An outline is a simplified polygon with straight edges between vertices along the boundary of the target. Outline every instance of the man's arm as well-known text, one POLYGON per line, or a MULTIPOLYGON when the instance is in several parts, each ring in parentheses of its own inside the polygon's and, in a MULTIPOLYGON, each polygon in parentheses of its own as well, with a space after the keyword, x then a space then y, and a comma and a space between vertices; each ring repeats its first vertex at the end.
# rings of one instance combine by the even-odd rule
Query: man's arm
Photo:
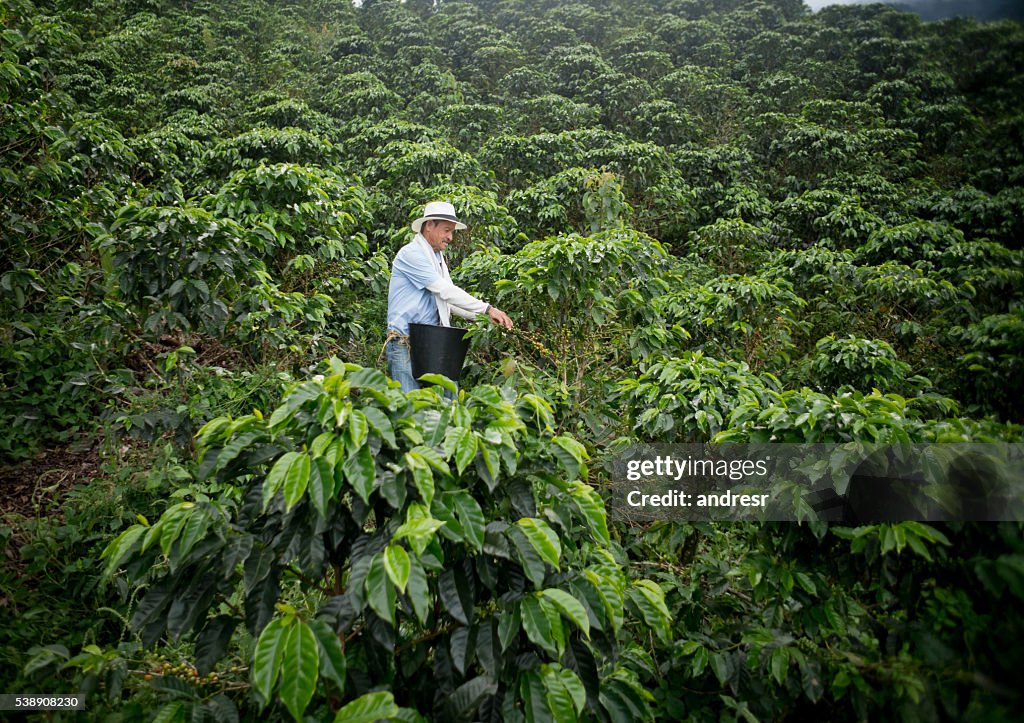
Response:
POLYGON ((486 313, 488 307, 487 303, 471 295, 447 279, 438 277, 426 286, 429 291, 436 295, 451 306, 459 308, 472 315, 482 314, 486 313))
POLYGON ((472 319, 481 314, 487 314, 492 322, 511 329, 513 325, 512 321, 505 313, 493 306, 471 295, 447 279, 439 278, 426 286, 428 290, 437 295, 444 301, 448 303, 451 311, 462 318, 472 319))

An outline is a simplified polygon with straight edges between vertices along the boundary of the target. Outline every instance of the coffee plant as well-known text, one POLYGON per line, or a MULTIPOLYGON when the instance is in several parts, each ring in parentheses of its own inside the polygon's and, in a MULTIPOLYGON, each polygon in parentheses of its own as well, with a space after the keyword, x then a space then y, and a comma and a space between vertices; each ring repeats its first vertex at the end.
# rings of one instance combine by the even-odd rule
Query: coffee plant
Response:
POLYGON ((986 474, 973 497, 860 513, 840 479, 812 493, 781 474, 769 489, 798 522, 650 522, 619 514, 613 476, 620 450, 655 444, 931 444, 941 455, 975 444, 1010 459, 1020 441, 1024 209, 1024 70, 1020 13, 1008 3, 834 4, 814 11, 799 0, 370 1, 2 0, 0 11, 0 642, 3 690, 80 694, 83 720, 804 720, 1011 720, 1019 715, 1024 551, 1002 476, 986 474), (449 200, 466 224, 446 251, 454 282, 512 317, 510 331, 481 318, 468 324, 472 347, 460 379, 403 395, 382 373, 390 262, 427 201, 449 200))
POLYGON ((644 639, 632 637, 648 626, 665 640, 670 623, 661 588, 646 579, 630 579, 614 555, 601 496, 578 478, 586 471, 587 451, 572 437, 554 434, 550 405, 535 395, 514 396, 488 385, 461 392, 450 406, 431 388, 405 397, 380 372, 331 360, 321 377, 295 385, 272 413, 213 419, 198 432, 199 479, 236 488, 220 499, 172 504, 157 520, 129 526, 105 551, 108 575, 123 567, 144 590, 130 622, 144 643, 194 636, 198 675, 207 675, 224 655, 239 626, 256 639, 250 681, 263 706, 282 706, 299 720, 318 689, 330 696, 363 700, 385 682, 401 703, 430 716, 572 721, 585 714, 646 715, 648 696, 623 652, 644 639))

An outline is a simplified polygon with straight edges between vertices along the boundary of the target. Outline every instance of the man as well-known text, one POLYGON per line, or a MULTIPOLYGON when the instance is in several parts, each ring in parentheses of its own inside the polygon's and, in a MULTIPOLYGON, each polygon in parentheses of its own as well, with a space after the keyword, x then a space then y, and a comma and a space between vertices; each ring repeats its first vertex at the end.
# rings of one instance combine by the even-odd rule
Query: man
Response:
POLYGON ((426 204, 421 217, 412 222, 413 239, 396 254, 392 267, 388 300, 388 334, 385 346, 388 375, 400 383, 404 393, 419 388, 419 382, 413 377, 408 338, 410 323, 450 326, 450 313, 470 319, 485 313, 493 322, 511 330, 513 323, 506 314, 492 305, 478 299, 452 283, 442 251, 451 243, 453 231, 467 228, 457 217, 452 203, 436 201, 426 204))

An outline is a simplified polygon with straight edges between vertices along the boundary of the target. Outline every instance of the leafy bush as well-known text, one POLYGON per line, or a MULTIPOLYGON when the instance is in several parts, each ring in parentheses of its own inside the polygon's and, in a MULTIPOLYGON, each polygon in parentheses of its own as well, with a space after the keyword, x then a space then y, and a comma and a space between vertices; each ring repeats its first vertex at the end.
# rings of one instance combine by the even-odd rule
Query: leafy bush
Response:
POLYGON ((490 139, 481 147, 480 158, 485 167, 494 172, 500 181, 514 187, 521 187, 538 179, 552 176, 566 169, 584 165, 585 154, 611 145, 621 137, 601 129, 590 128, 556 133, 543 133, 526 137, 502 135, 490 139))
POLYGON ((483 172, 477 159, 442 141, 423 142, 395 141, 382 147, 379 158, 370 159, 365 173, 368 179, 386 189, 404 188, 413 183, 428 186, 435 185, 452 175, 471 185, 485 185, 483 172))
POLYGON ((0 391, 0 422, 0 457, 17 459, 35 453, 40 447, 55 442, 65 442, 83 433, 95 433, 95 418, 108 394, 108 386, 124 375, 124 371, 113 368, 130 347, 129 331, 138 322, 127 305, 114 300, 85 300, 85 290, 100 282, 101 275, 72 261, 46 279, 34 269, 18 268, 0 275, 0 298, 7 313, 0 315, 0 391))
POLYGON ((860 339, 851 335, 844 338, 829 336, 822 338, 816 343, 814 356, 807 361, 807 378, 813 379, 820 389, 834 391, 845 385, 862 390, 874 388, 886 390, 901 389, 910 370, 910 366, 899 360, 891 346, 883 340, 860 339))
POLYGON ((133 525, 112 541, 104 554, 110 576, 123 566, 134 583, 147 586, 131 618, 145 645, 194 634, 198 674, 206 675, 224 655, 237 627, 242 624, 256 640, 251 666, 252 702, 299 719, 311 704, 323 714, 332 698, 359 699, 387 680, 398 702, 431 716, 525 715, 538 719, 574 720, 583 715, 644 714, 648 700, 626 655, 637 622, 665 636, 669 622, 661 588, 647 580, 629 580, 612 555, 602 499, 578 477, 586 472, 584 447, 570 437, 554 435, 551 408, 537 396, 504 394, 489 386, 461 392, 451 406, 432 388, 405 396, 379 372, 331 360, 324 376, 293 386, 268 419, 259 414, 211 420, 199 433, 199 479, 236 486, 239 495, 171 505, 156 522, 133 525))
POLYGON ((595 232, 626 220, 629 210, 618 183, 611 174, 603 174, 595 169, 571 168, 520 191, 513 191, 509 196, 507 202, 512 217, 523 219, 525 233, 532 238, 542 237, 560 229, 572 229, 579 233, 595 232))
POLYGON ((693 233, 690 243, 690 248, 694 254, 713 265, 725 274, 744 274, 759 266, 770 244, 770 236, 766 229, 753 226, 738 218, 720 220, 710 226, 702 227, 693 233))
POLYGON ((910 265, 917 261, 929 260, 939 255, 949 247, 964 242, 963 234, 956 229, 945 224, 921 221, 917 221, 892 228, 888 227, 876 230, 857 251, 858 260, 866 264, 878 264, 891 261, 910 265))
POLYGON ((779 390, 778 380, 770 375, 755 375, 744 362, 721 361, 705 356, 700 352, 686 352, 682 356, 655 362, 635 380, 625 380, 619 383, 636 435, 644 441, 681 443, 707 441, 730 426, 730 414, 750 396, 764 402, 768 390, 779 390))
POLYGON ((533 720, 1013 719, 1019 709, 1023 591, 1021 525, 609 524, 585 480, 583 444, 599 459, 629 440, 1018 442, 1024 218, 1024 106, 1021 26, 960 18, 931 24, 884 5, 839 5, 811 14, 800 0, 628 2, 297 2, 120 0, 100 3, 5 1, 0 17, 0 457, 40 457, 4 468, 0 568, 0 659, 5 689, 84 693, 92 718, 184 720, 274 717, 533 720), (450 248, 457 281, 513 315, 512 332, 478 320, 461 399, 446 405, 429 389, 404 398, 372 371, 327 366, 324 380, 299 383, 269 421, 247 411, 277 407, 279 380, 309 377, 326 354, 370 362, 384 335, 388 258, 423 202, 448 198, 472 226, 450 248), (110 585, 100 584, 98 548, 134 521, 140 523, 109 547, 110 585), (109 431, 100 466, 78 468, 79 453, 109 431), (7 514, 22 499, 47 520, 7 514), (116 618, 134 613, 138 629, 127 636, 116 618), (195 460, 194 428, 226 413, 206 428, 195 460), (139 584, 115 572, 122 561, 139 584))
POLYGON ((543 133, 558 133, 586 128, 595 125, 599 116, 598 108, 586 103, 579 103, 558 94, 547 94, 529 98, 525 93, 516 93, 519 99, 518 108, 522 119, 519 123, 517 129, 522 135, 531 135, 543 133))
POLYGON ((230 138, 222 140, 213 145, 208 152, 206 163, 207 172, 212 176, 226 178, 234 171, 262 164, 275 164, 286 163, 327 167, 337 161, 337 150, 329 141, 308 131, 296 128, 258 128, 230 138))
POLYGON ((285 99, 255 109, 248 114, 248 120, 254 124, 278 129, 297 128, 328 138, 334 129, 334 125, 330 118, 311 109, 306 103, 289 99, 285 99))
POLYGON ((796 347, 794 338, 805 326, 798 313, 807 303, 796 295, 788 282, 768 280, 762 276, 734 274, 720 277, 701 285, 663 295, 655 301, 655 311, 670 323, 681 326, 692 335, 694 343, 719 356, 742 358, 757 369, 766 367, 771 371, 779 371, 791 358, 796 347))
POLYGON ((674 330, 653 323, 652 299, 666 289, 659 276, 670 264, 665 250, 655 240, 629 229, 612 229, 587 236, 569 235, 532 242, 513 255, 475 254, 465 260, 457 275, 477 282, 483 294, 514 316, 531 337, 523 347, 523 353, 550 369, 566 395, 571 388, 581 395, 589 375, 651 354, 669 343, 674 330))
POLYGON ((215 335, 222 331, 229 315, 229 305, 244 283, 255 275, 258 266, 246 247, 244 229, 230 220, 220 219, 201 208, 144 206, 132 203, 122 208, 106 233, 97 238, 97 247, 105 254, 110 285, 116 284, 122 299, 138 308, 144 319, 143 328, 154 335, 172 331, 202 330, 215 335))
POLYGON ((234 220, 250 230, 249 245, 267 260, 273 259, 279 272, 286 262, 298 254, 312 255, 326 261, 353 259, 366 250, 366 240, 362 229, 369 215, 367 193, 357 180, 342 177, 323 168, 288 164, 260 165, 234 172, 213 197, 206 199, 204 204, 212 213, 234 220))
POLYGON ((1021 398, 1024 363, 1024 308, 1018 307, 1010 313, 985 317, 979 323, 952 329, 950 336, 962 345, 966 352, 960 359, 960 365, 963 369, 958 378, 965 387, 966 395, 974 404, 980 404, 985 411, 994 411, 1004 419, 1020 423, 1023 419, 1018 403, 1021 398))
POLYGON ((445 252, 449 265, 454 266, 453 261, 460 251, 470 251, 485 247, 496 248, 505 251, 514 251, 526 243, 527 238, 520 230, 521 215, 511 213, 504 205, 499 203, 496 192, 488 189, 453 183, 444 183, 425 187, 415 182, 408 189, 399 203, 384 204, 379 214, 391 221, 386 229, 380 231, 379 236, 389 238, 389 247, 396 248, 408 242, 411 234, 409 222, 420 215, 425 204, 440 198, 448 199, 455 207, 460 218, 467 224, 468 228, 456 234, 456 242, 445 252))
POLYGON ((321 98, 319 102, 329 114, 342 120, 363 119, 386 119, 401 103, 401 97, 390 89, 376 76, 369 72, 363 71, 339 77, 321 98))

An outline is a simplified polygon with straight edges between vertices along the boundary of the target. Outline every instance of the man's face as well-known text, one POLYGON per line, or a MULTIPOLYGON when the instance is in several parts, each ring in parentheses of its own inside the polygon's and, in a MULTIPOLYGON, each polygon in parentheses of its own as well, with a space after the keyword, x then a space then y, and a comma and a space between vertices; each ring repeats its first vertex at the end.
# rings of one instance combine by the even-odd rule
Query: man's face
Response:
POLYGON ((434 251, 442 251, 452 242, 452 235, 456 227, 455 223, 443 220, 426 220, 421 227, 421 233, 434 251))

